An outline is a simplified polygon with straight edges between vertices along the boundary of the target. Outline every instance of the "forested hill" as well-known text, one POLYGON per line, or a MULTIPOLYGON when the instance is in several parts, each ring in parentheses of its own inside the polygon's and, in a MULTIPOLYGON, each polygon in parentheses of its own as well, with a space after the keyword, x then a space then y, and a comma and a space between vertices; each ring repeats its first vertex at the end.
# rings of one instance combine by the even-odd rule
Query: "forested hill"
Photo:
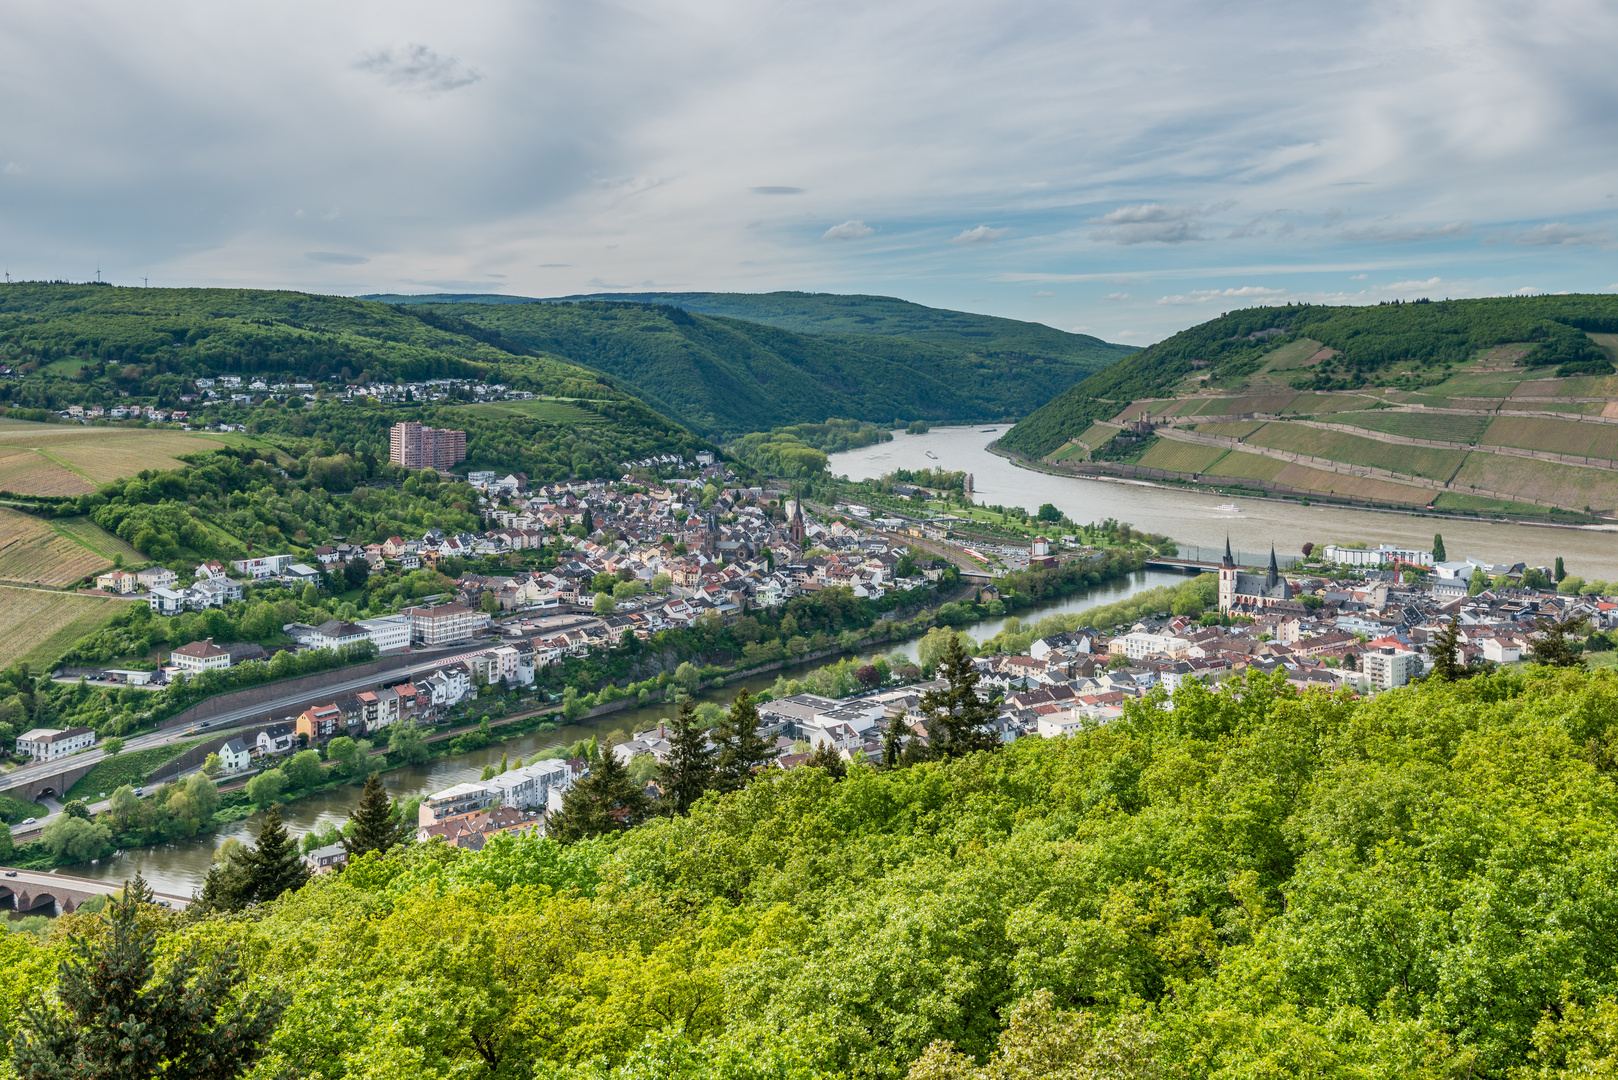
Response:
POLYGON ((146 404, 183 409, 194 378, 234 374, 271 383, 304 381, 327 396, 308 407, 299 396, 213 410, 213 418, 243 423, 249 431, 323 441, 325 446, 349 453, 364 445, 386 457, 386 428, 398 419, 419 419, 468 431, 468 468, 523 470, 534 479, 618 475, 623 461, 668 452, 691 454, 703 442, 602 375, 429 308, 406 310, 368 301, 291 292, 236 289, 143 289, 88 285, 22 283, 0 286, 0 360, 16 377, 0 380, 0 405, 55 411, 74 405, 146 404), (469 396, 463 386, 430 407, 410 401, 395 407, 362 407, 329 396, 347 386, 422 381, 435 377, 497 383, 570 402, 528 402, 459 406, 469 396))
POLYGON ((1075 385, 1017 425, 1000 443, 1007 448, 1032 456, 1048 454, 1082 432, 1094 420, 1111 416, 1134 400, 1174 397, 1216 390, 1241 390, 1265 367, 1266 356, 1295 341, 1310 338, 1338 356, 1298 362, 1278 389, 1423 389, 1444 381, 1440 377, 1496 346, 1521 345, 1524 363, 1540 376, 1611 373, 1610 356, 1586 334, 1618 332, 1618 296, 1584 295, 1502 298, 1387 304, 1365 307, 1295 306, 1253 308, 1234 312, 1180 332, 1075 385))
POLYGON ((557 301, 452 294, 368 297, 410 308, 428 305, 519 342, 616 376, 645 399, 702 431, 731 434, 836 417, 885 422, 897 419, 968 422, 1026 415, 1050 399, 1052 394, 1135 350, 1037 324, 926 307, 887 297, 792 293, 748 294, 662 293, 562 298, 557 301))

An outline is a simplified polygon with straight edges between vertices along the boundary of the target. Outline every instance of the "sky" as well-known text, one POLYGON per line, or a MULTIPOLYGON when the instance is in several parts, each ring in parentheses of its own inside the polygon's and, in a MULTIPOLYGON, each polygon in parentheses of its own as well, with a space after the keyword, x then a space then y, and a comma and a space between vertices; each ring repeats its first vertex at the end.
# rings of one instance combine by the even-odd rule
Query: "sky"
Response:
POLYGON ((1618 5, 1592 2, 1094 3, 638 2, 301 3, 87 3, 11 0, 0 24, 0 259, 11 279, 106 279, 122 285, 264 287, 331 293, 493 292, 531 296, 657 290, 866 292, 1032 321, 1140 346, 1241 305, 1618 290, 1618 80, 1611 76, 1618 5))

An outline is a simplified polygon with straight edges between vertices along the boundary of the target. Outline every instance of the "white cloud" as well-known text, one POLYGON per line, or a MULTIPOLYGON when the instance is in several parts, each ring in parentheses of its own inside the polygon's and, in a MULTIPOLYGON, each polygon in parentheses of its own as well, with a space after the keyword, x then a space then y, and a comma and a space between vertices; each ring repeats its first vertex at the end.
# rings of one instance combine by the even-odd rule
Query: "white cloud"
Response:
POLYGON ((1513 238, 1513 244, 1524 247, 1577 246, 1604 244, 1610 240, 1610 235, 1606 230, 1572 226, 1560 223, 1549 223, 1519 231, 1513 238))
POLYGON ((366 55, 354 63, 355 69, 377 74, 387 85, 429 95, 447 92, 470 85, 485 78, 481 73, 464 65, 454 56, 441 54, 424 45, 411 43, 398 50, 385 48, 366 55))
POLYGON ((1101 298, 1102 302, 1117 303, 1130 301, 1135 298, 1130 294, 1126 292, 1114 292, 1106 295, 1101 298))
POLYGON ((1050 298, 1054 296, 1054 292, 1043 290, 1037 291, 1031 294, 1034 298, 1050 298))
POLYGON ((1369 274, 1361 273, 1359 274, 1351 275, 1349 280, 1366 280, 1369 274))
POLYGON ((23 173, 23 168, 15 162, 8 161, 3 170, 6 175, 19 175, 23 173))
POLYGON ((1524 286, 1513 290, 1508 294, 1512 296, 1534 296, 1543 294, 1544 290, 1536 286, 1524 286))
POLYGON ((823 234, 822 239, 837 240, 858 240, 867 238, 874 234, 875 230, 859 220, 850 220, 830 228, 823 234))
POLYGON ((1244 286, 1221 289, 1193 290, 1188 293, 1162 297, 1156 302, 1160 305, 1177 306, 1206 303, 1216 300, 1235 299, 1271 299, 1286 295, 1289 290, 1257 286, 1244 286))
POLYGON ((965 230, 953 238, 950 242, 954 244, 971 244, 995 241, 1009 235, 1011 230, 1007 228, 992 228, 987 225, 980 225, 974 228, 965 230))

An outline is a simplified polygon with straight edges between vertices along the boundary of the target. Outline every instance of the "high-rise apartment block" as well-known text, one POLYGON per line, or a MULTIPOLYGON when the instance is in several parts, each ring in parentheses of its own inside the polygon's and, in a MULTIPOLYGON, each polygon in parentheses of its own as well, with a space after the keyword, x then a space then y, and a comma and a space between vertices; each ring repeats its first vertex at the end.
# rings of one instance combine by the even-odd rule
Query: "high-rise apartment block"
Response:
POLYGON ((403 422, 392 426, 390 442, 390 458, 394 463, 413 469, 426 468, 447 469, 466 459, 466 437, 464 431, 437 429, 414 422, 403 422))

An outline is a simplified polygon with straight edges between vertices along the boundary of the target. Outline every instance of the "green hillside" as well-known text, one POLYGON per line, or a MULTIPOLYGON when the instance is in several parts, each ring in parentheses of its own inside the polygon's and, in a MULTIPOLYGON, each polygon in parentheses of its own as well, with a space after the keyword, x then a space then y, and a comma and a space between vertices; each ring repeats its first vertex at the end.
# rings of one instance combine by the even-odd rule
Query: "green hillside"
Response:
POLYGON ((1277 493, 1482 512, 1522 513, 1545 509, 1580 515, 1618 514, 1618 379, 1613 368, 1618 296, 1557 296, 1388 304, 1371 307, 1294 306, 1243 310, 1183 331, 1070 388, 1014 427, 999 442, 1004 450, 1083 473, 1137 466, 1212 484, 1246 479, 1277 493), (1144 413, 1151 417, 1154 439, 1112 438, 1144 413), (1188 444, 1225 451, 1211 460, 1183 449, 1188 444))
MULTIPOLYGON (((1171 709, 1132 705, 1124 718, 1065 738, 1023 738, 999 751, 902 768, 764 770, 744 791, 704 797, 689 813, 569 846, 536 834, 497 836, 477 854, 432 841, 370 856, 235 916, 146 915, 162 958, 235 951, 251 992, 289 1003, 254 1076, 724 1080, 1157 1080, 1168 1078, 1535 1080, 1612 1077, 1618 1064, 1618 783, 1613 674, 1538 670, 1407 688, 1355 701, 1256 676, 1235 694, 1183 683, 1171 709)), ((0 1024, 27 1032, 26 1004, 51 998, 73 937, 0 934, 0 1024)), ((71 915, 62 930, 96 929, 89 915, 71 915)))
POLYGON ((429 307, 622 379, 625 386, 699 430, 729 434, 838 417, 875 421, 922 418, 938 422, 969 422, 1024 415, 1046 402, 1053 392, 1132 353, 1133 349, 1037 324, 927 307, 888 297, 793 293, 747 294, 659 293, 561 298, 555 301, 518 302, 518 298, 450 294, 370 297, 410 309, 429 307))

